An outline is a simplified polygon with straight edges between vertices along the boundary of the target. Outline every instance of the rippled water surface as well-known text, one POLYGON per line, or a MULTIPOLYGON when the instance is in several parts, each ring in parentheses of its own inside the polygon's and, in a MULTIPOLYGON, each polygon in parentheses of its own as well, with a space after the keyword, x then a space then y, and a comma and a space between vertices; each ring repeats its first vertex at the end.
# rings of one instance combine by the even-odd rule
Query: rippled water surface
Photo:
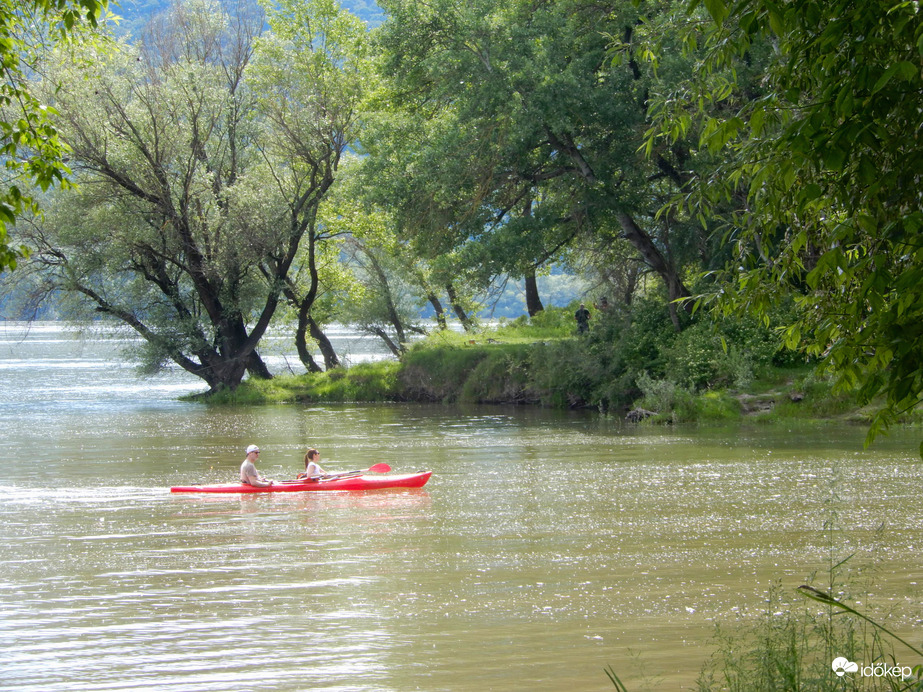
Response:
POLYGON ((633 690, 690 688, 713 647, 712 628, 750 621, 762 612, 773 584, 789 594, 815 571, 848 556, 864 589, 863 605, 917 644, 923 632, 920 484, 917 432, 899 433, 863 451, 861 428, 674 430, 627 427, 598 415, 521 409, 358 405, 211 410, 176 398, 201 386, 178 372, 142 382, 112 354, 118 332, 98 343, 49 324, 31 329, 0 325, 0 445, 6 462, 0 480, 0 649, 0 690, 300 690, 612 690, 603 669, 611 664, 633 690), (422 490, 270 495, 256 497, 172 495, 170 485, 232 480, 249 442, 261 445, 260 471, 276 479, 294 476, 307 446, 321 447, 326 467, 342 471, 386 461, 398 472, 433 469, 432 481, 422 490))

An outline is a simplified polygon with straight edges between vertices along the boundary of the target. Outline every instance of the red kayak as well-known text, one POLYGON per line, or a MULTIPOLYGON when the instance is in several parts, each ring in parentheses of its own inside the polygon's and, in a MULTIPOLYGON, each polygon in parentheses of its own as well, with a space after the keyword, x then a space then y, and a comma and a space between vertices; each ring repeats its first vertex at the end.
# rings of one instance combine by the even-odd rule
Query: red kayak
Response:
POLYGON ((326 491, 339 490, 348 491, 398 488, 419 488, 426 484, 432 474, 431 470, 409 474, 369 475, 364 473, 328 478, 320 478, 316 480, 278 481, 267 487, 256 487, 241 483, 183 486, 171 487, 171 493, 256 493, 281 492, 326 491))

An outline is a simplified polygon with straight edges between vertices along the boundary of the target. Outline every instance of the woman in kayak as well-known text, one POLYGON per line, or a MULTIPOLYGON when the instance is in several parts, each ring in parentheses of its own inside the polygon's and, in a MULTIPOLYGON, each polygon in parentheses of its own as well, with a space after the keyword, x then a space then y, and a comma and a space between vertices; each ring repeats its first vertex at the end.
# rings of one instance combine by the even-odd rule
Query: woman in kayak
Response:
POLYGON ((326 472, 319 466, 320 452, 316 449, 313 448, 308 450, 304 458, 305 466, 305 472, 297 476, 298 479, 310 478, 315 476, 324 475, 326 472))
POLYGON ((240 482, 246 484, 256 487, 266 487, 272 485, 274 481, 265 479, 259 474, 255 466, 255 462, 260 452, 259 448, 255 445, 250 445, 247 449, 246 457, 241 466, 240 471, 240 482))

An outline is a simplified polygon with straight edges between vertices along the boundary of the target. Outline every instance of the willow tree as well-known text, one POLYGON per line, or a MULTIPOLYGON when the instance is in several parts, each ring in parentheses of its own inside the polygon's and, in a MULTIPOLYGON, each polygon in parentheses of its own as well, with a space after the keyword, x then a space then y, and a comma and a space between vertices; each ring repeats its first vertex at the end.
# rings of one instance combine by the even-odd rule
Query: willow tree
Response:
MULTIPOLYGON (((269 135, 262 147, 278 194, 287 200, 286 223, 304 239, 302 251, 296 259, 301 281, 287 281, 286 294, 297 310, 296 346, 302 360, 311 371, 317 369, 308 353, 307 342, 309 337, 320 345, 327 368, 335 367, 339 362, 314 310, 322 288, 318 260, 322 245, 336 238, 339 233, 318 220, 318 210, 333 184, 344 152, 356 140, 359 117, 359 105, 368 87, 370 76, 367 55, 367 29, 361 20, 341 8, 335 0, 280 0, 266 4, 271 33, 262 38, 254 67, 254 85, 269 135)), ((267 275, 271 278, 275 273, 270 266, 267 275)))
POLYGON ((79 198, 58 200, 58 212, 34 221, 30 238, 35 248, 34 262, 56 288, 84 296, 96 310, 132 326, 145 340, 149 365, 172 361, 204 380, 212 390, 238 385, 247 371, 258 377, 270 376, 256 350, 276 311, 307 234, 312 243, 315 211, 332 183, 340 157, 348 143, 353 91, 341 85, 350 79, 344 58, 325 41, 327 26, 311 12, 328 13, 333 3, 289 4, 299 12, 300 41, 272 36, 259 43, 265 17, 251 6, 228 15, 216 2, 198 0, 174 6, 169 14, 151 24, 142 43, 99 55, 77 55, 59 65, 55 82, 63 85, 56 95, 57 125, 73 153, 72 164, 82 191, 79 198), (280 61, 279 50, 286 50, 288 62, 280 61), (292 61, 312 69, 290 68, 292 61), (283 92, 293 100, 276 98, 283 92))

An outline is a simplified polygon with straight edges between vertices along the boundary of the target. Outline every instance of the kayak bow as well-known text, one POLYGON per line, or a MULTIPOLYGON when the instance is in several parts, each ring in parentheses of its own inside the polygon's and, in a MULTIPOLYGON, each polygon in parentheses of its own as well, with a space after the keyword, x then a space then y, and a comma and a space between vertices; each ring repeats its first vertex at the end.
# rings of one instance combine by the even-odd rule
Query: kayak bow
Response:
POLYGON ((256 487, 241 483, 182 486, 171 487, 171 493, 236 493, 245 494, 256 493, 346 490, 351 491, 396 488, 419 488, 426 484, 432 474, 431 470, 408 474, 376 475, 359 475, 347 477, 322 478, 314 480, 274 482, 270 487, 256 487))

